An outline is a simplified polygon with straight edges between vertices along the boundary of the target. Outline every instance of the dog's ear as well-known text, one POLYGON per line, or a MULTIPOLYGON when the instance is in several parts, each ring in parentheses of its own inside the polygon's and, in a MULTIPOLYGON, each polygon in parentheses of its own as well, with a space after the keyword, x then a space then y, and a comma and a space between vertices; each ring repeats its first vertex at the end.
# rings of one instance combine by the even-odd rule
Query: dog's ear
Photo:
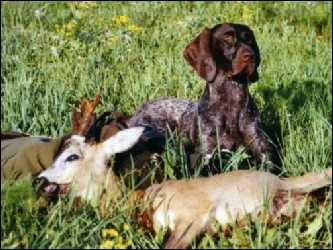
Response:
POLYGON ((216 63, 213 57, 211 50, 211 29, 205 28, 193 41, 186 46, 183 52, 184 57, 187 61, 202 78, 209 82, 215 79, 216 73, 216 63))

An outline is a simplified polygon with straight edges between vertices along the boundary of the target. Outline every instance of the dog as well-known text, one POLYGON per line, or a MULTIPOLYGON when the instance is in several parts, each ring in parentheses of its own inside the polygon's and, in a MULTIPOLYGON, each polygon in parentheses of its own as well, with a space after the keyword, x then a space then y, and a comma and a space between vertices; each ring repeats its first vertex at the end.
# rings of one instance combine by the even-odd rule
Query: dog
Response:
POLYGON ((190 139, 193 145, 201 145, 198 151, 210 159, 215 148, 219 145, 222 150, 233 150, 242 145, 249 149, 256 159, 262 162, 269 162, 271 147, 262 129, 259 110, 249 92, 248 86, 259 79, 257 69, 260 63, 260 55, 258 46, 252 30, 247 25, 229 23, 217 24, 213 29, 206 28, 191 42, 185 47, 183 54, 186 60, 193 68, 198 75, 206 81, 206 87, 201 98, 197 101, 167 97, 151 101, 143 105, 126 123, 128 127, 141 126, 149 126, 161 133, 165 133, 168 127, 172 130, 177 129, 181 134, 190 139))

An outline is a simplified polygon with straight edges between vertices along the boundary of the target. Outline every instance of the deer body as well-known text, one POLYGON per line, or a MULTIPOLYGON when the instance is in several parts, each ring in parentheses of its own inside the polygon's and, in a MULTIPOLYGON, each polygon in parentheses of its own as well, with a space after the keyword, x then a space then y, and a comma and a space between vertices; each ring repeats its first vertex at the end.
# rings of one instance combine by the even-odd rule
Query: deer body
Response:
MULTIPOLYGON (((222 225, 234 222, 249 213, 253 219, 262 211, 267 203, 268 213, 272 219, 281 215, 292 216, 301 206, 310 192, 331 184, 332 169, 328 168, 322 173, 311 173, 302 177, 280 178, 268 172, 245 170, 234 171, 212 176, 186 180, 170 180, 159 184, 155 184, 143 191, 139 192, 136 199, 142 200, 141 214, 148 215, 148 224, 152 226, 153 231, 157 233, 163 228, 167 228, 171 233, 166 246, 168 248, 185 248, 199 235, 205 231, 214 233, 213 221, 217 221, 222 225)), ((95 204, 101 197, 102 191, 107 189, 108 197, 119 197, 122 188, 118 178, 107 165, 107 161, 112 155, 129 149, 138 141, 144 130, 141 126, 123 130, 105 141, 98 144, 89 144, 84 141, 84 137, 78 136, 71 136, 69 146, 60 154, 51 167, 42 172, 38 177, 47 179, 47 185, 43 187, 44 191, 52 190, 53 185, 66 185, 71 184, 74 196, 83 198, 95 204)))
MULTIPOLYGON (((267 203, 269 216, 273 218, 282 215, 292 216, 302 205, 308 195, 313 191, 332 184, 332 168, 328 168, 322 173, 311 173, 302 177, 280 178, 268 172, 244 170, 229 172, 213 176, 187 180, 172 180, 150 186, 145 190, 134 193, 133 200, 143 201, 139 207, 138 222, 142 221, 142 214, 147 219, 146 224, 157 233, 163 228, 168 228, 171 234, 166 244, 165 248, 185 248, 199 235, 205 231, 214 233, 213 221, 217 220, 222 225, 234 222, 249 214, 255 219, 267 203)), ((94 203, 103 198, 101 205, 105 202, 106 198, 120 197, 122 186, 112 169, 108 168, 107 164, 112 155, 127 151, 138 142, 144 131, 144 127, 134 127, 129 129, 124 129, 101 143, 88 143, 83 135, 74 135, 64 143, 64 147, 49 168, 42 172, 34 183, 38 185, 39 189, 48 196, 58 195, 71 189, 72 195, 94 203), (105 188, 108 195, 103 195, 105 188)), ((81 129, 77 131, 85 131, 93 109, 99 99, 97 97, 93 103, 85 102, 88 111, 82 127, 79 123, 73 123, 81 129)))
POLYGON ((148 195, 156 194, 153 204, 153 209, 156 208, 156 221, 154 221, 154 225, 156 232, 161 226, 165 226, 168 220, 171 225, 175 225, 177 220, 185 217, 192 217, 191 221, 200 219, 206 227, 212 219, 216 219, 222 225, 235 221, 237 217, 249 213, 255 212, 261 208, 266 196, 273 196, 281 184, 277 177, 264 172, 244 171, 235 171, 229 173, 217 175, 205 178, 200 178, 192 180, 183 180, 171 181, 161 184, 156 184, 146 190, 148 195), (172 214, 172 216, 168 216, 167 220, 162 220, 158 217, 164 210, 169 210, 168 214, 172 214), (201 218, 197 218, 199 214, 194 211, 202 211, 201 218))
POLYGON ((170 230, 171 235, 166 245, 167 248, 184 248, 189 245, 194 238, 205 231, 214 233, 213 221, 218 221, 222 226, 232 223, 248 214, 254 218, 262 211, 266 203, 268 206, 268 213, 271 218, 279 217, 281 215, 292 216, 302 205, 308 193, 311 191, 325 186, 331 184, 331 180, 327 176, 331 176, 332 169, 330 168, 321 174, 309 174, 303 177, 290 178, 282 179, 272 174, 267 172, 244 170, 235 171, 208 177, 199 178, 191 180, 177 180, 153 185, 145 191, 145 200, 151 200, 152 222, 154 231, 159 232, 161 228, 166 227, 170 230))

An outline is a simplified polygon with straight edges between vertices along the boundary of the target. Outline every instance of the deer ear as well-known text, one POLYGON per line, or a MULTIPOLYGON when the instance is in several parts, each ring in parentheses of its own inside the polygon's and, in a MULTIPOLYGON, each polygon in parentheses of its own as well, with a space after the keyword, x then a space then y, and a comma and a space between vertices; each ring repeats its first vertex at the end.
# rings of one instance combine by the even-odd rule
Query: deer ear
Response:
POLYGON ((205 28, 193 41, 186 46, 183 52, 184 57, 187 61, 202 78, 209 82, 215 78, 216 74, 216 63, 214 59, 210 48, 211 46, 211 29, 205 28))
POLYGON ((138 141, 142 134, 144 130, 144 127, 132 127, 134 128, 125 129, 120 131, 102 143, 102 148, 106 155, 109 157, 114 154, 124 152, 132 148, 138 141))

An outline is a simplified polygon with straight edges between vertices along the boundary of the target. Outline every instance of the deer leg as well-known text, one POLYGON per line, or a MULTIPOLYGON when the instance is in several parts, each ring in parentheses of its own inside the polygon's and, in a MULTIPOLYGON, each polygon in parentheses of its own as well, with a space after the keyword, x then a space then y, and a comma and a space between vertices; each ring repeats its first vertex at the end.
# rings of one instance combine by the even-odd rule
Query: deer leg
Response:
POLYGON ((205 230, 206 226, 204 223, 197 220, 190 223, 183 223, 176 226, 175 230, 172 231, 166 243, 165 248, 166 249, 186 249, 197 236, 198 236, 205 230))

